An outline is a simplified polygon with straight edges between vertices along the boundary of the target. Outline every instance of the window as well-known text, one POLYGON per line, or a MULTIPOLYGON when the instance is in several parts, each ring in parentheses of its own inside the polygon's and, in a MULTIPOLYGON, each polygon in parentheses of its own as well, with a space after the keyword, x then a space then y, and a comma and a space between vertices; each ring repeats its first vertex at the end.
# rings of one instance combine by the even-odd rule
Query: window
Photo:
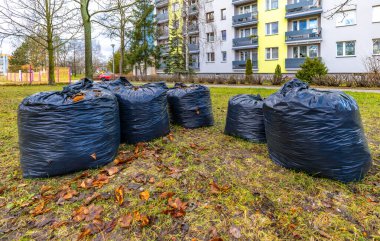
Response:
POLYGON ((251 4, 253 5, 249 5, 241 6, 239 9, 239 14, 252 13, 250 12, 254 13, 257 12, 257 5, 255 5, 251 4))
POLYGON ((372 21, 373 22, 380 22, 380 5, 378 6, 373 6, 372 21))
POLYGON ((210 12, 206 13, 206 22, 209 23, 214 22, 214 12, 210 12))
POLYGON ((266 10, 269 10, 278 9, 278 0, 266 0, 266 10))
POLYGON ((356 10, 348 10, 350 11, 346 11, 338 13, 336 17, 336 26, 340 27, 342 26, 346 26, 355 25, 356 23, 356 10))
POLYGON ((279 56, 278 52, 279 50, 279 48, 277 47, 273 48, 266 48, 266 60, 277 60, 279 56))
POLYGON ((221 9, 221 20, 226 20, 226 9, 221 9))
POLYGON ((373 42, 373 54, 376 55, 380 55, 380 39, 374 39, 373 42))
POLYGON ((355 56, 355 41, 348 41, 344 42, 337 42, 337 56, 340 57, 355 56))
POLYGON ((227 52, 225 51, 220 52, 222 53, 222 62, 227 62, 227 52))
POLYGON ((318 57, 318 45, 312 45, 308 46, 304 45, 306 46, 297 46, 293 47, 293 58, 305 58, 307 57, 314 58, 318 57))
POLYGON ((207 42, 214 42, 214 32, 211 32, 206 34, 207 36, 207 42))
POLYGON ((221 31, 222 41, 226 41, 227 39, 227 34, 226 30, 223 30, 221 31))
POLYGON ((207 53, 207 61, 210 62, 214 62, 215 60, 215 53, 214 52, 211 52, 207 53))
POLYGON ((266 26, 266 35, 273 35, 278 34, 278 22, 273 22, 271 23, 267 23, 266 26))
POLYGON ((177 2, 175 3, 173 3, 172 6, 172 10, 174 11, 178 11, 179 9, 179 3, 177 2))
POLYGON ((244 29, 240 29, 240 38, 249 37, 253 37, 253 36, 257 37, 257 29, 255 28, 246 28, 244 29))

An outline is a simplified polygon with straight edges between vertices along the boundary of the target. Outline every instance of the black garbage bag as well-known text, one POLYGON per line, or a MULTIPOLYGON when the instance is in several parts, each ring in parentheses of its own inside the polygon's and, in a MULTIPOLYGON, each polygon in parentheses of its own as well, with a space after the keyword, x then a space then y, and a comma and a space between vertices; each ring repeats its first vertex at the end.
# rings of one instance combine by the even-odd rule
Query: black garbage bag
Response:
POLYGON ((283 86, 281 90, 267 98, 263 106, 267 141, 271 159, 276 163, 287 168, 306 172, 312 175, 330 178, 344 182, 348 182, 361 180, 368 171, 372 162, 370 153, 364 133, 358 106, 354 99, 343 92, 335 91, 322 91, 311 88, 300 80, 294 79, 283 86))
POLYGON ((126 77, 119 77, 118 79, 110 81, 103 81, 99 83, 100 86, 107 89, 112 90, 120 88, 124 86, 133 86, 127 79, 126 77))
POLYGON ((121 138, 121 142, 124 143, 133 144, 141 142, 146 142, 166 135, 170 133, 170 127, 166 95, 167 95, 168 88, 164 82, 157 83, 152 83, 137 87, 126 86, 126 85, 115 88, 109 88, 115 94, 118 99, 120 108, 121 138))
POLYGON ((41 92, 25 98, 20 105, 18 111, 18 123, 20 154, 21 167, 25 178, 48 177, 70 173, 86 169, 99 167, 113 161, 118 151, 120 132, 119 113, 117 99, 112 93, 106 90, 92 87, 92 81, 84 80, 65 88, 62 92, 41 92))
POLYGON ((213 116, 211 100, 210 95, 210 90, 206 86, 200 85, 192 85, 188 86, 181 83, 177 83, 174 88, 170 89, 168 93, 169 110, 171 118, 172 123, 191 129, 196 128, 211 126, 214 124, 214 120, 213 116))
POLYGON ((264 119, 263 112, 263 100, 260 95, 238 95, 231 98, 229 102, 225 130, 225 134, 238 137, 249 141, 256 142, 266 142, 265 129, 264 119))

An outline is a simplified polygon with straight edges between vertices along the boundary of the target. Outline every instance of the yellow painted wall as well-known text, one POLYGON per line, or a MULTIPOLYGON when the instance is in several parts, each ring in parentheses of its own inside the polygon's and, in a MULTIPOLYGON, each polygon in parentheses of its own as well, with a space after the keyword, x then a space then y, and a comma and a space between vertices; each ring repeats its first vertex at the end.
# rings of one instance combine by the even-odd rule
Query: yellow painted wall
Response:
POLYGON ((259 38, 258 59, 258 65, 259 73, 274 73, 277 64, 280 64, 283 73, 286 73, 285 64, 285 58, 287 58, 287 46, 285 43, 285 33, 287 30, 287 19, 285 18, 286 12, 286 7, 287 1, 279 0, 279 8, 274 10, 266 11, 266 5, 265 0, 258 0, 258 34, 259 38), (279 47, 279 56, 278 60, 265 60, 266 52, 266 48, 271 47, 279 47), (265 24, 278 21, 279 25, 279 33, 276 35, 266 36, 266 28, 265 24))

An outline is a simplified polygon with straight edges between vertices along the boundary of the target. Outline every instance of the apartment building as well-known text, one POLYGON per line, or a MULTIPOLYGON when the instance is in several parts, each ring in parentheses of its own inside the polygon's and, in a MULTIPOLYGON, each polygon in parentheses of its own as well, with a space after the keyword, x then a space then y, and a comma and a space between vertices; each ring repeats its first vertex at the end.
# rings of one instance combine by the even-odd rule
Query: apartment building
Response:
MULTIPOLYGON (((353 0, 336 14, 331 15, 337 5, 345 0, 334 1, 330 0, 156 0, 157 23, 161 33, 157 43, 162 46, 162 56, 171 54, 167 44, 172 34, 181 34, 185 40, 188 35, 188 51, 190 60, 189 67, 199 73, 245 73, 247 58, 252 60, 254 73, 273 73, 278 63, 282 68, 283 73, 295 73, 307 57, 318 58, 324 61, 331 73, 359 73, 367 71, 365 62, 369 57, 380 56, 380 0, 353 0)), ((162 64, 157 73, 163 73, 166 65, 162 64)))
POLYGON ((7 74, 8 66, 8 55, 2 54, 0 54, 0 77, 1 75, 5 75, 7 74))

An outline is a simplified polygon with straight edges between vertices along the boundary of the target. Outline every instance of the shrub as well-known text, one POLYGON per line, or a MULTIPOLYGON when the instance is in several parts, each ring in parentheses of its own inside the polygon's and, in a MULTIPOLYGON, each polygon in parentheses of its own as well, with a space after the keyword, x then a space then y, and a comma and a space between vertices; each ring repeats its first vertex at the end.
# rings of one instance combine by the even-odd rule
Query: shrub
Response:
POLYGON ((276 67, 274 76, 273 77, 271 81, 272 84, 274 85, 278 85, 282 84, 283 80, 282 72, 281 70, 281 66, 278 64, 276 67))
POLYGON ((230 84, 237 84, 237 79, 233 76, 231 75, 228 80, 227 83, 230 84))
POLYGON ((252 68, 252 63, 251 59, 247 59, 246 64, 246 68, 245 73, 246 77, 254 75, 253 74, 252 68))
POLYGON ((324 63, 318 58, 310 59, 311 58, 306 58, 305 62, 300 66, 302 68, 296 73, 296 77, 300 79, 309 83, 312 83, 313 79, 316 78, 320 78, 327 75, 328 71, 328 70, 324 63))

